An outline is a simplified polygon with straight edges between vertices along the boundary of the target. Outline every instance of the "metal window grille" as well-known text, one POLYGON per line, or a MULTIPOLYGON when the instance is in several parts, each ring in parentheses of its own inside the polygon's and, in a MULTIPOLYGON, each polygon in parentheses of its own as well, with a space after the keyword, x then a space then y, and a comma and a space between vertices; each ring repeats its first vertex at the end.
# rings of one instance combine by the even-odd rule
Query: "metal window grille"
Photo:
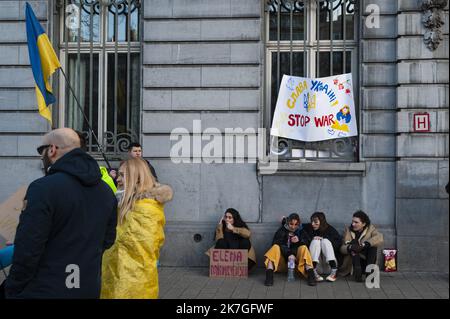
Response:
MULTIPOLYGON (((314 77, 324 77, 344 73, 352 72, 354 79, 353 83, 357 84, 358 52, 357 13, 358 9, 356 0, 306 0, 302 1, 288 0, 268 0, 265 7, 266 85, 266 126, 270 127, 275 108, 282 75, 287 74, 295 76, 314 77)), ((318 161, 358 161, 358 137, 350 137, 319 142, 304 142, 283 138, 271 139, 269 143, 272 155, 278 156, 279 160, 296 160, 300 159, 318 161)), ((355 96, 355 105, 359 97, 355 96)))
MULTIPOLYGON (((59 29, 56 33, 59 38, 60 60, 78 99, 88 118, 90 124, 107 154, 118 156, 128 148, 130 142, 139 141, 140 123, 140 104, 141 70, 140 66, 141 4, 139 0, 58 0, 56 8, 59 15, 59 29)), ((70 127, 85 133, 88 151, 94 154, 99 151, 83 117, 76 105, 75 100, 63 78, 60 78, 59 87, 60 100, 64 103, 58 115, 60 126, 70 127)))

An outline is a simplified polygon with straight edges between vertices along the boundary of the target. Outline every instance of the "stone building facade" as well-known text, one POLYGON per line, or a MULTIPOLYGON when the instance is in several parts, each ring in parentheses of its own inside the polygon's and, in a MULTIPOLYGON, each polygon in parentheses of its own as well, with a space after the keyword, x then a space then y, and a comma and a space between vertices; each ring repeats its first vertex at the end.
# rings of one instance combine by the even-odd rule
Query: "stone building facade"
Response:
MULTIPOLYGON (((344 161, 279 159, 276 174, 268 174, 259 163, 206 163, 200 159, 177 164, 171 160, 170 154, 174 141, 170 139, 171 130, 182 127, 191 138, 196 134, 194 120, 201 120, 202 129, 213 127, 224 133, 226 128, 268 128, 270 67, 268 44, 268 5, 279 2, 254 0, 140 0, 139 5, 139 34, 134 52, 139 53, 139 94, 137 122, 139 128, 136 138, 143 144, 144 156, 152 162, 161 181, 174 186, 175 199, 166 206, 166 241, 161 258, 162 265, 203 266, 209 262, 203 252, 213 244, 214 227, 227 207, 239 210, 253 231, 253 241, 260 263, 282 216, 298 211, 305 222, 314 211, 325 211, 330 223, 341 229, 350 222, 352 213, 359 209, 366 211, 385 236, 385 246, 398 248, 399 270, 448 271, 448 195, 444 189, 448 181, 449 132, 448 1, 397 0, 356 0, 354 17, 355 33, 351 71, 355 80, 358 133, 356 158, 344 161), (425 43, 426 33, 437 26, 426 24, 427 9, 440 14, 444 23, 440 27, 442 41, 425 43), (414 115, 429 114, 429 132, 414 132, 414 115)), ((33 76, 29 65, 25 28, 24 1, 0 1, 0 201, 4 200, 18 188, 41 176, 40 161, 35 150, 42 136, 51 127, 36 111, 33 76)), ((60 38, 62 33, 61 11, 69 1, 31 0, 30 4, 46 29, 61 59, 66 52, 60 38)), ((61 91, 64 83, 61 77, 55 77, 53 84, 59 100, 54 108, 54 126, 64 126, 68 115, 60 110, 69 108, 61 91)), ((104 49, 98 46, 99 60, 104 49)))

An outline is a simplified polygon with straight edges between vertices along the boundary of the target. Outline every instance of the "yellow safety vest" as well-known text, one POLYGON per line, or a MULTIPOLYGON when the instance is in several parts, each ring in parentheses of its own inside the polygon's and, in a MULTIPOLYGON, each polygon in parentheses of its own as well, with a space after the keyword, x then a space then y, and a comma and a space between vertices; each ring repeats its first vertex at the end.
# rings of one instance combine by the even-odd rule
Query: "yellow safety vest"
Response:
POLYGON ((107 170, 106 167, 100 166, 101 176, 102 174, 102 179, 112 190, 114 194, 116 193, 117 189, 111 176, 109 175, 107 170))

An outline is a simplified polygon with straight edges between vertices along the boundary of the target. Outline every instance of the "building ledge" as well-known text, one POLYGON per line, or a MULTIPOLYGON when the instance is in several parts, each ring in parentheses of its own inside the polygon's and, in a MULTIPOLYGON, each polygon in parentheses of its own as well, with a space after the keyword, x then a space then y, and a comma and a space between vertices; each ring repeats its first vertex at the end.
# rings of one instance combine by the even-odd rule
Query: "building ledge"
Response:
POLYGON ((270 164, 262 162, 258 162, 258 173, 261 175, 301 175, 324 176, 364 176, 366 171, 366 166, 365 162, 316 162, 318 161, 310 162, 298 161, 280 162, 270 162, 270 164))

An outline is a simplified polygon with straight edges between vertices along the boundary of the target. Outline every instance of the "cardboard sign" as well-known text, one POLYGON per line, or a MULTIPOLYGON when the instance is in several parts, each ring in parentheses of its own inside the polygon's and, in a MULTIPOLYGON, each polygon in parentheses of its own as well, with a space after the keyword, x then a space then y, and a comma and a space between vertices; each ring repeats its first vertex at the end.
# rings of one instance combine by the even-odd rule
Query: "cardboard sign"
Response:
POLYGON ((2 248, 6 241, 14 241, 17 226, 19 222, 19 217, 23 208, 25 204, 24 199, 28 186, 22 186, 12 195, 4 202, 0 204, 0 248, 2 248))
POLYGON ((221 278, 225 277, 238 278, 248 278, 248 251, 244 249, 210 249, 210 266, 209 277, 217 277, 221 278))
POLYGON ((281 83, 271 129, 271 135, 308 142, 312 142, 354 136, 358 135, 356 121, 356 115, 353 96, 352 75, 351 73, 315 79, 283 75, 281 83))

